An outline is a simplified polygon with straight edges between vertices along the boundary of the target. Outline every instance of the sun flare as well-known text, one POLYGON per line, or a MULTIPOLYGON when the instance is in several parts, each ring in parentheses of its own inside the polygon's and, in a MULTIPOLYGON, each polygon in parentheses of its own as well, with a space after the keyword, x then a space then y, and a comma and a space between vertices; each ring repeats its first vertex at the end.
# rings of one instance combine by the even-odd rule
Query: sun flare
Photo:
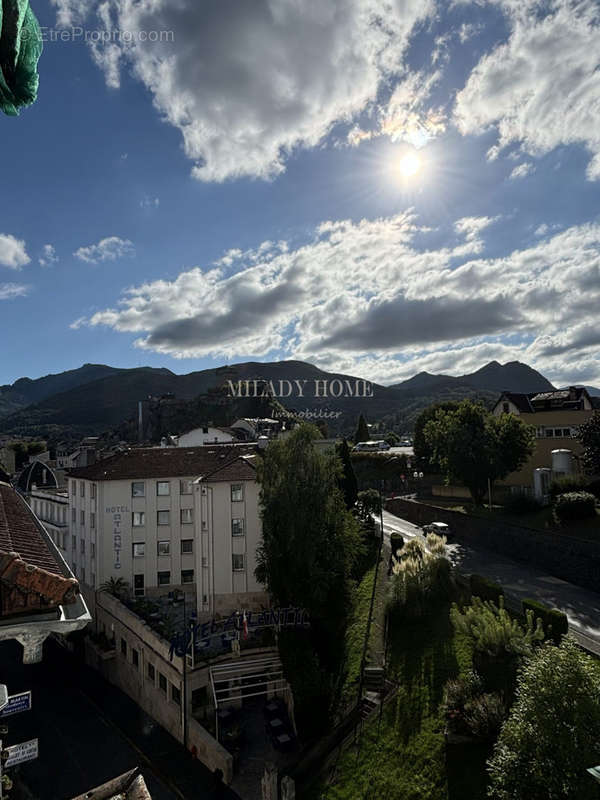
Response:
POLYGON ((404 178, 410 178, 416 175, 421 170, 422 164, 420 157, 414 153, 408 153, 402 156, 398 164, 399 173, 404 178))

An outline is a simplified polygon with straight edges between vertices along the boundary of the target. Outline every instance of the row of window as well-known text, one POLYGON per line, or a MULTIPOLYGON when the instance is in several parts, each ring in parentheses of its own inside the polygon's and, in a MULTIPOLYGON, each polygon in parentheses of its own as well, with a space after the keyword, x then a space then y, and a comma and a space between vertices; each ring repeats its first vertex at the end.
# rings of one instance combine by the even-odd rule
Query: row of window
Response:
MULTIPOLYGON (((90 512, 90 528, 95 529, 96 525, 96 512, 90 512)), ((71 520, 74 525, 77 521, 77 510, 73 507, 71 510, 71 520)), ((86 520, 85 510, 80 510, 80 525, 83 526, 85 525, 85 518, 86 520)))
MULTIPOLYGON (((179 687, 170 682, 170 692, 169 689, 169 683, 166 676, 158 670, 158 689, 166 695, 169 694, 171 701, 178 705, 181 705, 181 692, 179 687)), ((156 687, 156 679, 157 671, 152 663, 148 662, 146 670, 146 679, 156 687)), ((136 648, 131 648, 131 664, 136 670, 139 669, 139 652, 136 648)), ((127 641, 121 637, 120 645, 121 649, 121 653, 126 660, 127 658, 128 648, 127 641)))
MULTIPOLYGON (((131 482, 131 496, 134 498, 142 498, 146 496, 146 483, 142 481, 131 482)), ((171 481, 156 481, 156 496, 170 496, 171 492, 171 481)), ((243 484, 231 484, 231 498, 232 502, 243 501, 243 484)), ((193 481, 188 479, 179 481, 179 495, 188 495, 192 494, 193 488, 193 481)))
POLYGON ((66 524, 67 520, 67 508, 65 504, 60 506, 54 503, 43 501, 39 501, 34 498, 32 501, 32 505, 34 513, 43 520, 50 522, 55 522, 59 524, 66 524))
MULTIPOLYGON (((232 571, 239 572, 245 570, 245 554, 232 554, 232 571)), ((134 574, 134 595, 141 596, 144 594, 145 584, 144 574, 134 574)), ((172 584, 171 571, 157 571, 157 586, 167 586, 172 584)), ((180 572, 180 584, 190 584, 194 583, 194 569, 187 569, 180 572)), ((207 559, 203 558, 203 566, 207 566, 207 559)))
MULTIPOLYGON (((170 540, 159 540, 157 543, 157 555, 162 556, 167 556, 171 555, 171 544, 170 540)), ((145 556, 145 542, 134 542, 132 545, 132 556, 136 558, 145 556)), ((180 550, 181 554, 193 554, 193 540, 191 539, 180 540, 180 550)))
POLYGON ((536 429, 537 438, 575 438, 578 432, 574 429, 569 427, 567 428, 557 428, 541 426, 536 429))
MULTIPOLYGON (((86 493, 86 485, 84 481, 79 481, 80 492, 80 496, 85 499, 86 493)), ((77 481, 73 480, 71 482, 71 495, 76 497, 77 491, 77 481)), ((90 495, 91 499, 96 499, 96 484, 91 483, 90 486, 90 495)))
MULTIPOLYGON (((146 513, 142 511, 134 511, 132 514, 132 527, 141 527, 145 526, 146 513)), ((192 508, 180 509, 180 524, 192 524, 194 520, 192 508)), ((157 525, 170 525, 170 510, 159 510, 156 517, 157 525)))
MULTIPOLYGON (((80 553, 84 555, 86 551, 85 544, 85 540, 81 538, 80 543, 80 553)), ((93 560, 95 557, 95 543, 91 542, 90 545, 90 556, 93 560)), ((75 552, 77 548, 77 539, 75 535, 72 535, 72 550, 75 552)))

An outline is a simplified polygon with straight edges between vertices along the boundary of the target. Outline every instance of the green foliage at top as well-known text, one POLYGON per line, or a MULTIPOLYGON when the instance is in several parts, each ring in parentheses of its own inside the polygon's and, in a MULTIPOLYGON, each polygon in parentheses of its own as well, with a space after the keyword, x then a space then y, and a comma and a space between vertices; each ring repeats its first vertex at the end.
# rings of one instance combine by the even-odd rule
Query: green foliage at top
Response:
POLYGON ((598 785, 586 770, 600 763, 600 675, 597 663, 582 651, 567 636, 559 647, 548 644, 537 650, 525 664, 519 676, 515 703, 502 730, 489 765, 491 779, 490 796, 494 800, 597 800, 600 794, 598 785))
POLYGON ((552 638, 558 645, 563 637, 568 631, 568 616, 556 608, 551 608, 540 602, 534 599, 523 599, 522 604, 524 610, 531 610, 534 614, 536 618, 540 618, 545 632, 546 638, 552 638))
POLYGON ((355 444, 364 441, 368 441, 370 438, 368 427, 364 416, 360 414, 356 431, 354 437, 355 444))
POLYGON ((37 71, 37 65, 43 49, 41 31, 37 20, 29 4, 29 0, 2 0, 0 7, 0 27, 2 34, 0 38, 0 110, 10 116, 18 115, 20 109, 33 103, 37 97, 39 78, 37 71))
POLYGON ((339 480, 339 487, 343 493, 347 509, 351 509, 355 506, 358 495, 358 484, 352 463, 349 447, 346 439, 337 447, 339 457, 341 461, 343 470, 339 480))
POLYGON ((491 580, 474 573, 470 577, 470 584, 471 594, 483 600, 489 600, 497 604, 499 603, 500 599, 504 594, 504 590, 502 586, 491 580))
POLYGON ((544 637, 543 627, 540 620, 534 621, 533 611, 527 611, 524 623, 512 617, 505 608, 503 597, 499 601, 499 605, 473 597, 471 605, 461 610, 455 603, 451 610, 451 620, 456 630, 469 638, 474 651, 493 657, 509 654, 521 656, 530 654, 535 643, 543 642, 544 637))
POLYGON ((556 520, 560 523, 591 518, 595 517, 596 513, 595 507, 596 503, 596 499, 594 495, 583 491, 578 492, 570 492, 558 495, 554 505, 554 513, 556 520))
POLYGON ((396 433, 392 431, 387 433, 384 438, 385 441, 392 446, 397 446, 400 441, 401 441, 400 437, 396 433))
POLYGON ((459 407, 459 401, 449 401, 447 402, 433 404, 424 409, 417 418, 414 425, 413 446, 414 455, 423 471, 427 473, 441 473, 442 468, 435 458, 433 448, 424 434, 427 423, 435 419, 436 416, 439 411, 445 412, 454 411, 459 407))
POLYGON ((375 489, 369 489, 358 493, 358 504, 361 515, 363 518, 370 519, 371 514, 379 515, 381 510, 381 495, 379 491, 375 489))
POLYGON ((468 488, 476 505, 481 505, 488 488, 488 479, 492 482, 505 477, 522 466, 534 450, 535 430, 512 414, 491 415, 482 405, 465 400, 454 410, 438 410, 434 418, 428 421, 424 429, 425 439, 433 453, 433 459, 439 463, 448 482, 456 481, 461 482, 468 488))
POLYGON ((101 592, 105 592, 115 597, 120 600, 124 599, 129 594, 129 583, 122 578, 116 578, 112 577, 101 584, 99 588, 101 592))
POLYGON ((310 615, 313 643, 324 664, 333 668, 340 654, 336 647, 343 632, 350 603, 349 595, 351 570, 359 551, 360 541, 359 524, 347 510, 338 482, 341 472, 341 464, 335 453, 318 451, 313 444, 319 435, 312 425, 300 425, 287 438, 274 440, 266 451, 258 469, 262 523, 262 540, 257 552, 256 578, 266 585, 276 604, 283 606, 294 605, 306 608, 310 615))
POLYGON ((591 418, 586 422, 579 426, 578 434, 578 438, 583 448, 583 460, 585 467, 587 473, 591 475, 600 475, 600 411, 595 411, 591 418))
POLYGON ((45 451, 47 446, 45 441, 18 441, 10 443, 9 447, 15 452, 15 466, 18 471, 23 467, 30 456, 36 455, 45 451))

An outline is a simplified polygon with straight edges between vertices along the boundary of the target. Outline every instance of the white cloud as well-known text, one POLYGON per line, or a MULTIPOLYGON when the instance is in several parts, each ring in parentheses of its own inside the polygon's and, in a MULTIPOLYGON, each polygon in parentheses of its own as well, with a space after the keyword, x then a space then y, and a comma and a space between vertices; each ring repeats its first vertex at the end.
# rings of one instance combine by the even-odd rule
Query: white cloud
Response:
POLYGON ((321 142, 336 123, 350 121, 376 101, 379 88, 391 77, 403 71, 403 56, 413 29, 434 11, 434 0, 322 0, 309 4, 294 0, 206 0, 201 3, 190 0, 154 0, 142 3, 125 0, 105 0, 97 2, 78 0, 52 0, 64 25, 86 17, 107 30, 173 32, 173 41, 141 41, 134 35, 132 41, 93 46, 93 59, 103 68, 108 85, 118 87, 121 65, 130 64, 133 75, 147 87, 160 114, 182 132, 185 154, 194 162, 193 175, 200 180, 217 181, 244 176, 270 178, 282 172, 293 148, 315 146, 321 142))
POLYGON ((534 165, 530 162, 524 162, 514 167, 509 176, 509 179, 513 180, 525 177, 530 174, 535 170, 534 165))
POLYGON ((454 120, 463 134, 478 134, 495 126, 498 134, 498 144, 487 154, 492 158, 503 148, 513 143, 520 143, 522 150, 534 156, 545 154, 562 144, 584 144, 592 156, 586 173, 590 179, 600 179, 600 77, 598 44, 600 37, 596 4, 589 2, 577 2, 573 0, 556 0, 544 5, 533 0, 516 2, 504 0, 501 4, 509 15, 511 30, 510 39, 482 57, 457 97, 454 113, 454 120))
POLYGON ((141 208, 145 209, 149 209, 156 208, 160 205, 160 201, 158 197, 154 197, 149 195, 145 195, 142 199, 139 204, 141 208))
POLYGON ((54 247, 52 244, 46 244, 42 249, 42 253, 38 260, 38 262, 41 266, 46 267, 50 266, 58 262, 59 260, 54 247))
POLYGON ((1 233, 0 236, 0 265, 17 270, 28 264, 31 260, 26 251, 26 246, 25 241, 17 239, 14 235, 1 233))
POLYGON ((107 261, 112 261, 127 256, 131 256, 135 253, 132 241, 115 236, 111 236, 101 240, 96 244, 80 247, 73 255, 77 258, 88 263, 95 263, 107 261))
POLYGON ((29 286, 13 283, 0 283, 0 301, 4 300, 13 299, 13 298, 27 295, 29 290, 29 286))
POLYGON ((227 252, 216 268, 195 268, 184 271, 174 280, 157 280, 125 290, 119 304, 74 324, 101 325, 137 336, 136 346, 183 358, 207 356, 230 358, 282 354, 344 369, 350 363, 358 374, 400 376, 424 369, 468 371, 491 359, 532 361, 541 370, 566 375, 576 361, 587 364, 588 382, 600 374, 599 351, 594 322, 600 298, 600 224, 577 225, 546 239, 495 258, 481 258, 481 232, 495 221, 495 217, 463 217, 455 222, 454 229, 465 241, 430 251, 414 244, 423 232, 412 212, 388 218, 361 221, 329 220, 318 226, 313 241, 291 250, 270 242, 240 255, 239 249, 227 252))

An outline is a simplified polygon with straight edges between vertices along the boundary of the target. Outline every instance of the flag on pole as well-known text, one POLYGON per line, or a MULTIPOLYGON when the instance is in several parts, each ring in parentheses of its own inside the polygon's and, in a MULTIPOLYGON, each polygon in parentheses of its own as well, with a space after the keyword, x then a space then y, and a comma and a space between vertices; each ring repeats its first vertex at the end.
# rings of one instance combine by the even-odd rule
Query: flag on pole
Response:
POLYGON ((244 610, 243 615, 243 638, 246 639, 248 638, 248 623, 246 613, 244 610))

